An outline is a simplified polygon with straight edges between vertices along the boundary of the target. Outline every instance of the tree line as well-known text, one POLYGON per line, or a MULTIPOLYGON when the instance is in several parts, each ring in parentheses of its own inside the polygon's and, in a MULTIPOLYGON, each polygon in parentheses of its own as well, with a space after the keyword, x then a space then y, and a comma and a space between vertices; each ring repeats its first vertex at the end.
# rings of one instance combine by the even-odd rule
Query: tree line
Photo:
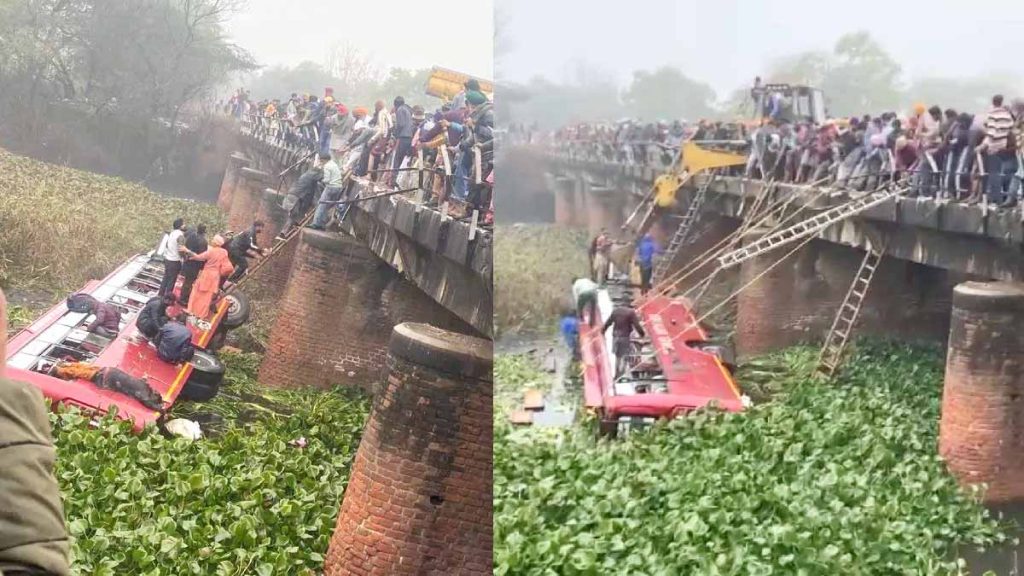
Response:
MULTIPOLYGON (((612 77, 583 63, 576 63, 574 73, 564 82, 556 82, 540 77, 519 85, 502 84, 501 122, 532 122, 549 129, 571 122, 607 121, 627 116, 649 121, 684 119, 695 121, 702 118, 725 119, 752 115, 753 107, 749 95, 754 79, 721 98, 710 85, 687 75, 680 69, 667 66, 651 70, 636 70, 627 88, 621 89, 612 77)), ((992 95, 1000 91, 1009 95, 1021 93, 1024 85, 1021 78, 1008 75, 967 76, 956 78, 940 76, 918 78, 909 83, 904 83, 902 66, 867 32, 861 31, 841 35, 831 50, 807 51, 776 60, 762 75, 762 81, 809 85, 823 90, 829 113, 835 116, 849 116, 901 109, 920 102, 972 112, 985 111, 992 95)))

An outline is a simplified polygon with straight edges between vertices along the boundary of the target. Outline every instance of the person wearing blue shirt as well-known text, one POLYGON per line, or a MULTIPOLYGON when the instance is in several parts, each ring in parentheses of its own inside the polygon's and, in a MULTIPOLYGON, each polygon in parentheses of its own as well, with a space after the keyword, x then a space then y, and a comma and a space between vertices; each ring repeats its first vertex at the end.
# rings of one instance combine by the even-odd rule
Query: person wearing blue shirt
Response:
POLYGON ((569 310, 563 313, 560 323, 560 330, 564 340, 571 354, 573 359, 578 358, 579 327, 579 321, 574 311, 569 310))
POLYGON ((651 288, 651 282, 653 271, 653 262, 655 254, 659 253, 660 251, 650 234, 645 234, 642 238, 637 249, 637 261, 640 269, 641 283, 641 295, 645 295, 651 288))

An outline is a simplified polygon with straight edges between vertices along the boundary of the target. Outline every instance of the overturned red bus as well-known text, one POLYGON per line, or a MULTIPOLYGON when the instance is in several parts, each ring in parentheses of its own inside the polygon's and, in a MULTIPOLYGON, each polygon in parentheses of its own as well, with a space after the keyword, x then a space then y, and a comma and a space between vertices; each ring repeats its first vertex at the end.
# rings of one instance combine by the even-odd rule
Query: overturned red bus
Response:
MULTIPOLYGON (((722 348, 711 343, 702 327, 698 325, 688 302, 683 298, 654 297, 635 310, 649 338, 642 346, 630 369, 616 379, 611 330, 604 334, 601 329, 616 304, 608 290, 599 290, 596 322, 591 326, 588 317, 580 321, 580 352, 583 369, 584 407, 598 415, 601 435, 616 436, 620 424, 640 424, 662 418, 672 418, 714 403, 721 409, 734 412, 741 411, 747 402, 730 375, 731 360, 722 348)), ((617 297, 619 303, 625 303, 625 297, 617 297)))
POLYGON ((114 406, 120 418, 132 421, 137 432, 162 417, 160 412, 146 407, 133 397, 99 387, 91 381, 82 379, 64 380, 53 375, 54 364, 64 361, 86 362, 100 368, 115 367, 136 378, 146 378, 150 387, 162 398, 165 412, 179 399, 204 401, 216 395, 226 370, 214 353, 223 344, 227 331, 246 323, 249 313, 249 303, 242 294, 235 293, 218 301, 213 318, 200 328, 190 322, 196 354, 190 363, 174 366, 158 358, 154 346, 140 336, 135 325, 138 312, 158 291, 163 272, 163 261, 148 254, 133 257, 101 281, 89 281, 80 291, 116 307, 121 313, 120 329, 114 338, 108 338, 86 331, 92 315, 70 311, 63 301, 13 337, 7 345, 7 377, 36 385, 53 403, 77 406, 87 412, 104 413, 114 406))

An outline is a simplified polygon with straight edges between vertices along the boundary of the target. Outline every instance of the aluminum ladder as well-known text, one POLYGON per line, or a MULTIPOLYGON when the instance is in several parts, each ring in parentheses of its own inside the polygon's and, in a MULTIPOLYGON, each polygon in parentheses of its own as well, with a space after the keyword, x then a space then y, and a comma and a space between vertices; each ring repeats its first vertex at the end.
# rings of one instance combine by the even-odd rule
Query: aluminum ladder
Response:
POLYGON ((652 276, 652 283, 656 283, 660 279, 664 277, 679 250, 683 245, 687 244, 706 198, 707 192, 717 173, 712 172, 705 181, 698 189, 691 201, 666 250, 661 256, 652 276))
POLYGON ((818 362, 817 371, 828 377, 832 377, 839 366, 849 338, 856 324, 863 302, 875 273, 884 255, 886 245, 882 244, 877 250, 873 245, 868 248, 841 306, 835 317, 820 353, 818 362))
POLYGON ((817 233, 832 225, 879 205, 905 192, 907 188, 897 189, 877 194, 869 193, 860 198, 829 209, 780 231, 761 238, 748 245, 721 256, 718 261, 721 268, 727 268, 785 245, 817 233))

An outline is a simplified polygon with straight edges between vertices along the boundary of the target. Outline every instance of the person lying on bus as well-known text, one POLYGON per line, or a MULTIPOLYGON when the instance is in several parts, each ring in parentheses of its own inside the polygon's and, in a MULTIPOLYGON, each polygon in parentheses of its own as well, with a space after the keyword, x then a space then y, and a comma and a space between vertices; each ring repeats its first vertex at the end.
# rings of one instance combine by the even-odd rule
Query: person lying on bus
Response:
POLYGON ((628 361, 633 352, 631 338, 634 329, 641 337, 645 337, 645 333, 633 308, 626 306, 618 306, 612 312, 602 329, 602 334, 606 332, 609 327, 613 327, 613 353, 616 357, 616 378, 622 375, 628 366, 628 361))
POLYGON ((120 329, 121 313, 117 308, 108 303, 103 303, 90 296, 87 303, 89 307, 89 313, 94 316, 93 322, 87 327, 87 331, 107 338, 115 338, 120 329))
POLYGON ((115 367, 100 367, 84 362, 61 362, 53 367, 53 374, 59 378, 66 380, 74 380, 79 379, 91 381, 99 387, 126 395, 136 399, 147 408, 159 411, 163 411, 163 402, 161 396, 151 388, 145 378, 136 378, 115 367))
POLYGON ((195 349, 191 342, 192 334, 188 327, 177 321, 172 320, 164 324, 158 331, 153 343, 157 349, 157 355, 161 360, 175 365, 188 362, 193 358, 195 349))
POLYGON ((146 338, 151 340, 155 338, 160 328, 170 319, 166 310, 176 302, 172 294, 151 298, 140 311, 138 317, 136 324, 139 330, 146 338))

